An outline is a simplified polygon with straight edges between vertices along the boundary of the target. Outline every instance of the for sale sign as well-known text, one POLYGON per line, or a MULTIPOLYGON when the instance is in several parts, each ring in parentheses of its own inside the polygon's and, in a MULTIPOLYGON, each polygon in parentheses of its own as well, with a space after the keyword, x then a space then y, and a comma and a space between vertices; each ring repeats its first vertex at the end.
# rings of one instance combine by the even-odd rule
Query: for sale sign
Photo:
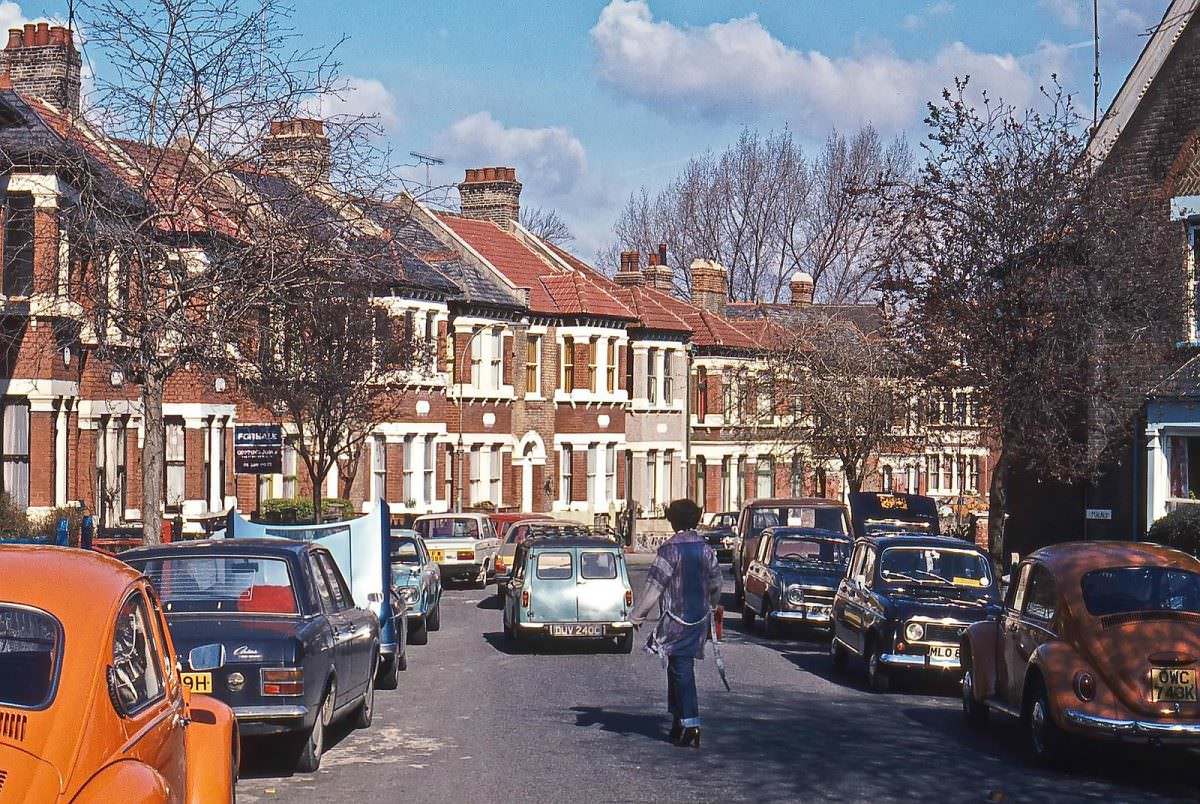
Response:
POLYGON ((235 472, 249 474, 276 474, 282 472, 282 459, 283 435, 281 425, 249 425, 235 427, 234 442, 235 472))

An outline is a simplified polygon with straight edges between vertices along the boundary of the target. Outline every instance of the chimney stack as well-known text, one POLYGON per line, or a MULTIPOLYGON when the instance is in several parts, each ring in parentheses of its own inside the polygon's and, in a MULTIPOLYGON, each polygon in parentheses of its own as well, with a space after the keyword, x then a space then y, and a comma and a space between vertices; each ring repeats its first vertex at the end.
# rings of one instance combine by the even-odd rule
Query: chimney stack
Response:
POLYGON ((636 251, 621 252, 619 269, 613 280, 622 287, 637 287, 645 284, 645 279, 640 269, 640 253, 636 251))
POLYGON ((459 186, 461 212, 464 217, 491 221, 506 230, 510 220, 519 221, 520 209, 519 197, 523 185, 517 180, 515 167, 486 167, 466 170, 464 180, 459 186))
POLYGON ((674 272, 667 263, 667 248, 665 244, 659 244, 657 252, 651 252, 648 256, 648 263, 645 273, 647 285, 660 291, 668 293, 672 292, 674 285, 674 272))
POLYGON ((791 296, 791 304, 797 306, 805 306, 813 303, 815 285, 812 275, 802 271, 797 271, 792 276, 789 285, 791 296))
POLYGON ((711 313, 721 315, 727 301, 727 273, 725 268, 715 261, 700 259, 693 261, 690 267, 692 279, 692 300, 693 304, 711 313))
POLYGON ((321 120, 305 118, 292 118, 270 122, 269 134, 262 141, 262 155, 267 168, 275 174, 290 178, 302 186, 328 183, 330 177, 331 147, 321 120))
POLYGON ((0 52, 0 72, 9 75, 15 91, 44 100, 64 111, 79 113, 81 77, 81 57, 73 42, 73 34, 70 29, 43 22, 10 29, 7 45, 0 52))

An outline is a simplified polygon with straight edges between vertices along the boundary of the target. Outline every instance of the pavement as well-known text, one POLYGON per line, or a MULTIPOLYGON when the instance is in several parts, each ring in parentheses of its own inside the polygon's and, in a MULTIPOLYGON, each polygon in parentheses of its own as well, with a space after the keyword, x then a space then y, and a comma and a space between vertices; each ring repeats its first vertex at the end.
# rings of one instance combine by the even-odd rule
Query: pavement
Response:
MULTIPOLYGON (((1091 745, 1066 773, 1035 767, 1021 748, 1015 723, 995 717, 987 731, 973 732, 964 726, 954 682, 903 681, 883 696, 866 692, 859 667, 834 676, 825 643, 803 633, 770 642, 742 631, 737 614, 728 615, 723 651, 733 690, 723 690, 711 658, 697 666, 704 730, 701 750, 676 748, 666 742, 665 675, 658 660, 637 650, 630 656, 583 644, 514 647, 505 641, 493 586, 485 590, 447 589, 443 600, 442 631, 431 634, 428 646, 409 647, 409 668, 396 691, 377 693, 375 721, 370 730, 352 731, 340 724, 317 773, 289 775, 270 742, 247 742, 238 795, 239 802, 696 802, 755 801, 1120 802, 1195 801, 1200 793, 1200 766, 1194 753, 1091 745)), ((635 591, 644 579, 648 558, 630 561, 635 591)), ((725 608, 735 610, 730 593, 725 608)))

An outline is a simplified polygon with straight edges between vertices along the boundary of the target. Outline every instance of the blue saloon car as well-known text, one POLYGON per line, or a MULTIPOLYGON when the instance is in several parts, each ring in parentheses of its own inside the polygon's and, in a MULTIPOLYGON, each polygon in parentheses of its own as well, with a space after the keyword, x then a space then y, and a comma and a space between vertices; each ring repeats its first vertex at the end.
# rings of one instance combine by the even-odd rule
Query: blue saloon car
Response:
POLYGON ((428 640, 428 632, 440 630, 440 602, 442 591, 441 572, 438 564, 433 561, 423 539, 414 529, 392 529, 390 539, 390 564, 392 591, 399 600, 393 605, 397 612, 404 611, 408 624, 407 642, 423 646, 428 640))
POLYGON ((242 735, 277 735, 292 754, 297 770, 310 773, 319 767, 329 726, 337 718, 349 715, 360 729, 369 726, 373 717, 375 672, 380 658, 380 633, 376 614, 354 606, 350 590, 328 549, 314 543, 275 539, 238 539, 180 543, 130 550, 120 557, 149 578, 159 594, 183 672, 183 683, 194 691, 218 697, 233 709, 242 735), (203 662, 206 669, 200 672, 189 664, 193 647, 221 645, 223 656, 203 662))

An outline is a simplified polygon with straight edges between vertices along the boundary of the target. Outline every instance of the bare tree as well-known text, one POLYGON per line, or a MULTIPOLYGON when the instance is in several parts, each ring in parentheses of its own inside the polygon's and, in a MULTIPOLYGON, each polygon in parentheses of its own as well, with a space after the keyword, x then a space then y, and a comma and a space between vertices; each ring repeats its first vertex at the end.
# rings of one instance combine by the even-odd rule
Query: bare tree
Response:
POLYGON ((890 265, 889 293, 901 315, 898 338, 911 350, 912 370, 937 396, 953 388, 970 388, 999 439, 998 464, 992 474, 989 527, 992 550, 1001 555, 1010 474, 1021 470, 1041 479, 1086 480, 1116 461, 1132 434, 1135 414, 1182 324, 1165 315, 1167 295, 1179 291, 1168 282, 1144 282, 1144 276, 1170 276, 1176 253, 1164 238, 1159 200, 1131 196, 1086 161, 1084 132, 1070 101, 1059 89, 1048 93, 1043 110, 1020 110, 986 97, 979 106, 965 100, 966 81, 960 81, 929 113, 930 138, 924 163, 910 184, 885 190, 881 218, 896 224, 887 248, 890 265))
POLYGON ((908 172, 908 148, 900 141, 884 147, 873 128, 866 126, 849 139, 834 131, 819 156, 810 162, 787 129, 762 135, 746 128, 735 143, 719 154, 706 153, 690 160, 678 177, 653 196, 644 188, 632 194, 615 225, 617 243, 600 255, 600 264, 615 265, 617 252, 636 249, 646 254, 665 241, 677 264, 676 289, 684 296, 691 290, 686 267, 696 258, 715 259, 728 268, 731 299, 783 302, 791 275, 800 269, 813 275, 820 301, 857 302, 874 292, 879 272, 875 248, 876 224, 869 212, 878 205, 871 196, 885 176, 891 179, 908 172))
POLYGON ((569 246, 574 242, 575 238, 566 222, 559 216, 556 210, 537 207, 523 207, 520 212, 520 224, 526 229, 543 240, 564 248, 569 246))

